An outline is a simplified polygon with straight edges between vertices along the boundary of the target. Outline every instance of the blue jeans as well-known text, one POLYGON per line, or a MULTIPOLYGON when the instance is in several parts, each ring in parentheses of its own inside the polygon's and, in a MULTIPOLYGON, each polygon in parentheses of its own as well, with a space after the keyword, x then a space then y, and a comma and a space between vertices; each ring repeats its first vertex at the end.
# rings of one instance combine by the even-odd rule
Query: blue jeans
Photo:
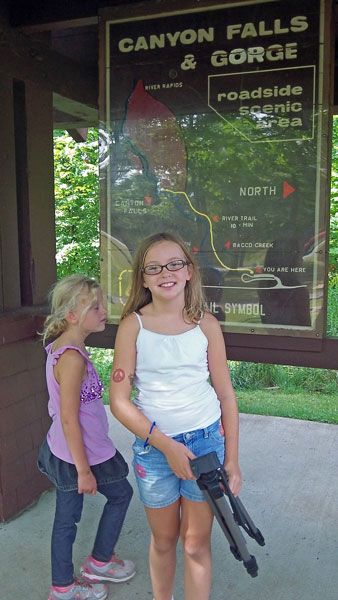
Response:
MULTIPOLYGON (((56 509, 52 535, 51 548, 52 586, 68 586, 74 581, 74 571, 72 559, 72 549, 77 531, 77 525, 81 518, 83 503, 83 494, 79 494, 77 490, 65 491, 56 488, 56 509)), ((107 498, 99 524, 92 552, 92 556, 97 560, 108 563, 114 553, 115 545, 118 539, 133 492, 132 488, 126 478, 110 483, 98 484, 98 491, 107 498)))

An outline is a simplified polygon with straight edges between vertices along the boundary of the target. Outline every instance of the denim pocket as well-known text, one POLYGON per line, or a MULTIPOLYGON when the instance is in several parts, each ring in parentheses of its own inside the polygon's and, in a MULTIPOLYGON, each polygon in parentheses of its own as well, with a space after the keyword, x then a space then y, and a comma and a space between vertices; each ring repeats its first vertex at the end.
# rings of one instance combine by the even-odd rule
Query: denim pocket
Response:
POLYGON ((224 432, 221 421, 219 421, 215 426, 209 433, 210 438, 216 440, 214 441, 224 442, 225 441, 224 432))
POLYGON ((129 473, 129 469, 127 464, 120 452, 116 448, 116 452, 114 456, 106 461, 103 462, 96 465, 92 465, 91 469, 95 477, 98 484, 99 485, 107 484, 119 481, 125 479, 129 473))
POLYGON ((78 486, 78 476, 76 468, 74 464, 68 463, 56 457, 50 450, 47 440, 45 439, 40 449, 37 464, 40 471, 45 474, 54 485, 59 489, 63 491, 70 491, 77 490, 78 486))
POLYGON ((133 444, 132 447, 134 454, 139 456, 142 455, 147 455, 152 450, 152 446, 148 443, 145 448, 144 445, 145 442, 142 439, 136 436, 133 444))

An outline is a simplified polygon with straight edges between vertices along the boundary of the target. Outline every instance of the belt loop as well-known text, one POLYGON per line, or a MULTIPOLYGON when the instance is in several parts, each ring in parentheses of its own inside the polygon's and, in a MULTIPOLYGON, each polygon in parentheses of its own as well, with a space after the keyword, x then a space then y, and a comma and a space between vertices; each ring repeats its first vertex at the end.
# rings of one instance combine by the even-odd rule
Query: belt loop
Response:
POLYGON ((203 438, 206 439, 209 437, 209 433, 208 428, 204 428, 203 431, 203 438))

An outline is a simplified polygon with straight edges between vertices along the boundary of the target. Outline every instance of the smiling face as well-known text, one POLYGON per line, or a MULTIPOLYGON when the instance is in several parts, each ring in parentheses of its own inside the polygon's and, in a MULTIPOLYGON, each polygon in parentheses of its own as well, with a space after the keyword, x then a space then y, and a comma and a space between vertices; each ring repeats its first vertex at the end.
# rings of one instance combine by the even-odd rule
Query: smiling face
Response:
MULTIPOLYGON (((157 297, 163 299, 172 299, 181 295, 184 299, 184 290, 186 283, 191 278, 192 272, 190 265, 185 265, 183 268, 176 271, 169 271, 165 266, 160 274, 154 275, 143 274, 143 286, 149 289, 152 295, 153 299, 157 297)), ((186 261, 187 259, 183 251, 179 245, 170 241, 161 241, 151 246, 148 251, 145 257, 143 266, 158 265, 165 265, 173 261, 178 260, 186 261)))

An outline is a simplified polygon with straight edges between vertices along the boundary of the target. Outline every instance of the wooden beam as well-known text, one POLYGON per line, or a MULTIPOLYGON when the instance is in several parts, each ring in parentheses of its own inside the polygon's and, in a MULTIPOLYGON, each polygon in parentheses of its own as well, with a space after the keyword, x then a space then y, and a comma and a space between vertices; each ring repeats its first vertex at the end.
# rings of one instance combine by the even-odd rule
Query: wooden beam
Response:
POLYGON ((52 93, 40 87, 30 83, 25 84, 25 103, 27 142, 27 178, 29 197, 29 214, 30 240, 32 263, 32 304, 36 306, 46 302, 48 292, 56 279, 55 216, 53 174, 54 169, 53 150, 53 134, 52 93))
POLYGON ((66 129, 92 126, 98 124, 98 108, 93 108, 84 104, 62 96, 54 92, 53 97, 53 106, 55 113, 55 124, 62 122, 64 123, 69 122, 69 126, 65 127, 66 129), (71 124, 75 122, 75 126, 71 124), (87 125, 88 122, 92 125, 87 125))
POLYGON ((16 181, 19 241, 18 239, 20 263, 19 271, 20 275, 21 304, 28 306, 33 304, 33 295, 34 263, 31 248, 30 216, 29 197, 29 173, 27 159, 27 122, 26 107, 25 84, 21 81, 15 81, 13 88, 13 102, 14 114, 16 166, 16 181))
POLYGON ((31 33, 47 31, 52 31, 63 30, 73 28, 81 28, 90 26, 94 25, 98 25, 99 20, 97 15, 92 17, 87 17, 45 22, 41 23, 32 24, 18 23, 18 27, 26 33, 31 33))
POLYGON ((14 135, 13 94, 13 83, 9 78, 0 77, 0 104, 1 108, 0 119, 0 125, 2 142, 0 150, 0 263, 1 278, 0 283, 0 312, 15 309, 20 306, 20 287, 18 225, 16 180, 15 144, 14 135))
POLYGON ((87 121, 89 120, 84 120, 78 121, 80 120, 73 119, 71 115, 63 115, 62 118, 59 114, 54 112, 53 130, 59 129, 62 130, 62 129, 67 130, 83 129, 87 129, 91 127, 98 127, 98 119, 87 121))
POLYGON ((82 128, 78 129, 69 129, 67 130, 69 134, 74 140, 74 141, 78 143, 85 142, 87 138, 88 133, 88 129, 86 128, 82 128))
POLYGON ((4 19, 0 19, 0 72, 12 78, 36 84, 51 92, 56 92, 62 96, 69 98, 93 108, 97 108, 98 104, 98 69, 89 67, 75 61, 51 49, 44 43, 30 37, 19 31, 15 31, 7 26, 4 19))

